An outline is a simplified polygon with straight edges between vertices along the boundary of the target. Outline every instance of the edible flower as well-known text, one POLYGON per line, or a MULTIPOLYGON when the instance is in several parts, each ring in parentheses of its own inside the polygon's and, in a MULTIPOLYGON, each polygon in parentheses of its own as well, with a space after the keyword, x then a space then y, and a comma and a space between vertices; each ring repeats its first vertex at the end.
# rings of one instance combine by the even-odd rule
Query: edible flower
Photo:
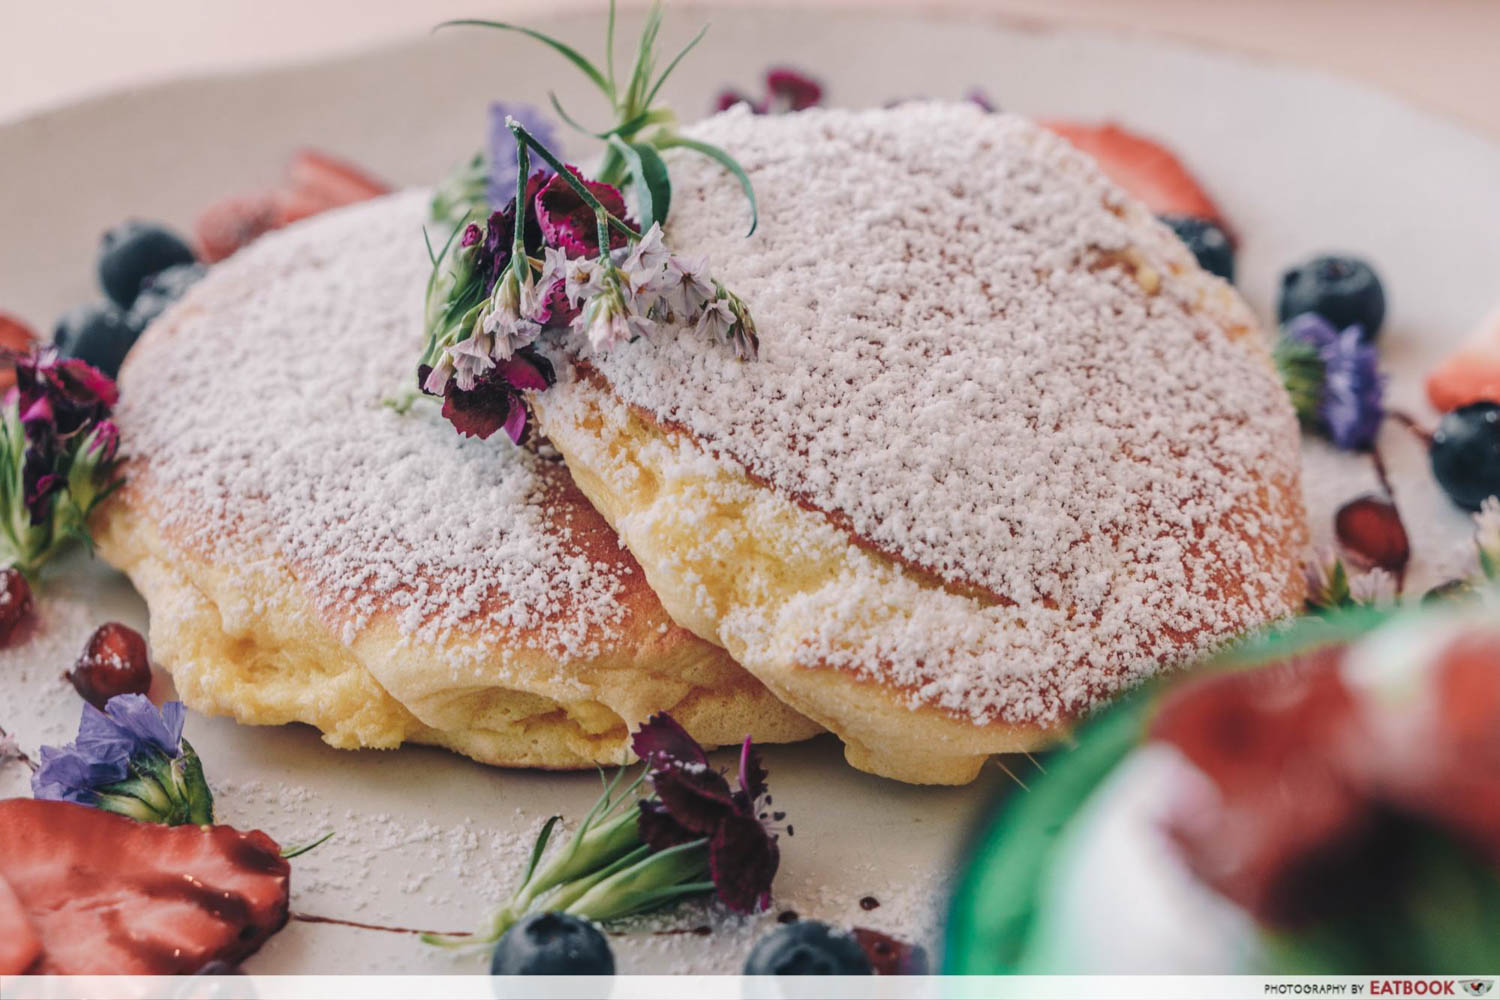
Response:
POLYGON ((648 780, 656 795, 639 803, 641 835, 654 849, 663 850, 702 839, 707 839, 709 870, 718 898, 735 912, 751 913, 769 907, 771 884, 780 862, 777 835, 764 823, 768 818, 780 821, 785 814, 765 812, 772 802, 766 785, 767 773, 748 736, 742 744, 738 769, 738 789, 732 791, 724 775, 710 767, 706 753, 669 715, 659 714, 637 733, 632 743, 636 753, 648 762, 648 780))
POLYGON ((214 803, 198 757, 182 734, 185 712, 182 702, 168 702, 158 710, 144 694, 123 694, 111 698, 103 711, 84 704, 76 741, 61 747, 42 746, 39 766, 32 778, 33 795, 39 799, 75 802, 119 813, 141 821, 171 825, 212 823, 214 803))
POLYGON ((1382 606, 1397 603, 1398 591, 1396 576, 1379 567, 1362 573, 1351 573, 1344 559, 1333 548, 1322 548, 1304 566, 1307 589, 1306 605, 1308 612, 1321 613, 1352 606, 1382 606))
POLYGON ((765 93, 760 99, 753 99, 732 88, 723 89, 715 98, 715 110, 722 111, 741 103, 747 104, 755 114, 777 114, 804 110, 821 104, 823 96, 822 86, 809 76, 799 71, 784 67, 773 67, 766 72, 764 79, 765 93))
POLYGON ((16 383, 0 405, 0 565, 14 567, 32 578, 51 556, 72 540, 88 541, 86 522, 93 509, 122 482, 117 476, 119 431, 108 418, 118 396, 114 381, 80 359, 59 360, 55 351, 47 349, 15 360, 16 383))
POLYGON ((748 737, 740 749, 737 789, 732 789, 726 776, 711 767, 705 750, 666 713, 657 713, 640 728, 631 745, 646 764, 642 774, 621 791, 624 769, 605 785, 603 793, 566 845, 548 855, 546 847, 560 817, 549 818, 538 835, 527 871, 507 904, 473 937, 424 936, 431 943, 453 946, 492 943, 528 914, 555 910, 601 923, 645 912, 691 896, 712 894, 732 910, 749 913, 769 906, 771 885, 779 865, 777 834, 770 823, 784 820, 784 814, 765 812, 771 804, 766 771, 748 737), (634 794, 644 786, 652 791, 645 797, 634 794))
POLYGON ((1367 450, 1373 443, 1385 415, 1383 400, 1386 379, 1378 371, 1378 352, 1372 344, 1366 343, 1357 324, 1340 331, 1318 314, 1304 313, 1287 321, 1273 355, 1302 424, 1327 436, 1337 447, 1346 450, 1367 450))
POLYGON ((564 164, 518 121, 508 123, 518 142, 516 192, 510 203, 481 224, 466 222, 434 257, 425 313, 429 336, 417 369, 420 392, 443 398, 443 414, 461 434, 485 439, 502 428, 516 444, 524 439, 530 422, 526 393, 546 391, 555 381, 553 366, 532 346, 549 330, 563 334, 562 347, 598 355, 654 332, 664 324, 681 324, 731 345, 740 359, 754 358, 758 345, 754 322, 744 302, 709 275, 705 261, 680 258, 666 246, 659 221, 641 231, 625 214, 624 198, 617 188, 584 177, 576 168, 564 164), (531 150, 552 168, 551 176, 528 172, 531 150))

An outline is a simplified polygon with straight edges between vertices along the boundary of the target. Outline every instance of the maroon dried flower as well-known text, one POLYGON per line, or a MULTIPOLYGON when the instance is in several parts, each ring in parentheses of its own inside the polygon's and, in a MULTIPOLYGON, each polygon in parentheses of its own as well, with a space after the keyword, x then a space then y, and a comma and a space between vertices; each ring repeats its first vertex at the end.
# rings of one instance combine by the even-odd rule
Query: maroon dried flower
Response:
POLYGON ((786 67, 772 67, 765 75, 765 96, 757 100, 733 88, 725 88, 716 95, 714 105, 716 111, 722 111, 741 103, 748 104, 755 114, 775 114, 805 110, 819 105, 823 98, 823 89, 820 83, 802 72, 786 67))
POLYGON ((778 67, 768 71, 765 78, 769 101, 769 112, 774 113, 785 111, 800 111, 817 105, 822 101, 823 92, 820 84, 808 76, 790 68, 778 67))
MULTIPOLYGON (((597 220, 594 211, 562 177, 553 176, 536 196, 534 217, 539 223, 542 240, 548 245, 562 250, 571 258, 599 256, 597 220)), ((624 200, 619 190, 608 184, 586 179, 575 167, 567 166, 569 170, 604 207, 609 213, 622 220, 627 216, 624 200)), ((626 239, 623 233, 611 230, 610 247, 616 249, 625 245, 626 239)))
MULTIPOLYGON (((486 439, 502 428, 514 443, 520 444, 525 438, 529 425, 529 413, 522 392, 541 391, 551 386, 555 380, 553 368, 547 359, 532 349, 523 347, 509 359, 499 363, 479 378, 472 390, 460 390, 455 379, 449 379, 443 394, 442 415, 464 436, 486 439)), ((430 370, 425 365, 419 371, 419 383, 425 380, 430 370)))
POLYGON ((709 766, 706 752, 669 716, 662 712, 650 718, 633 739, 633 748, 647 763, 655 797, 640 803, 639 829, 642 837, 655 851, 702 839, 708 839, 710 873, 719 899, 736 912, 754 912, 769 906, 771 885, 779 865, 778 836, 767 827, 762 805, 769 805, 765 770, 748 736, 741 747, 738 790, 732 790, 725 776, 709 766))
POLYGON ((29 427, 45 421, 60 439, 66 439, 106 417, 118 399, 118 392, 113 380, 85 362, 75 359, 59 360, 54 350, 44 350, 16 360, 16 390, 22 419, 29 427))

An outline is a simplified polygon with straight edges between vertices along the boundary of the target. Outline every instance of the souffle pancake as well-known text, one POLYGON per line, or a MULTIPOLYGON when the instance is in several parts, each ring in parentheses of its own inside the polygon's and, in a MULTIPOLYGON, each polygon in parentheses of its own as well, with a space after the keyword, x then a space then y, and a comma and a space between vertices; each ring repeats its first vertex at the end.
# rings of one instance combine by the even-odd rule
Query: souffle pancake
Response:
POLYGON ((582 489, 620 534, 675 621, 726 649, 788 704, 840 735, 854 767, 916 783, 968 783, 990 754, 1042 747, 1076 716, 1143 678, 1300 607, 1304 540, 1296 421, 1255 318, 1229 285, 1207 274, 1164 226, 1064 140, 1023 118, 956 104, 921 103, 874 111, 811 110, 778 118, 735 108, 688 130, 737 158, 758 192, 759 224, 748 239, 742 190, 732 175, 702 156, 669 156, 674 195, 666 239, 703 256, 755 312, 760 354, 750 362, 684 328, 665 328, 574 364, 559 356, 559 384, 533 398, 541 424, 582 489))
POLYGON ((393 747, 405 741, 439 744, 489 763, 550 768, 590 767, 629 759, 628 732, 655 712, 667 710, 704 743, 798 740, 818 731, 718 649, 670 621, 629 552, 576 488, 554 453, 458 437, 428 403, 403 412, 389 403, 412 388, 410 357, 421 341, 423 290, 431 267, 422 243, 427 195, 413 191, 333 212, 267 236, 218 266, 142 336, 122 371, 118 422, 129 453, 125 485, 95 519, 99 551, 127 574, 150 606, 152 650, 190 707, 258 724, 311 723, 336 747, 393 747))

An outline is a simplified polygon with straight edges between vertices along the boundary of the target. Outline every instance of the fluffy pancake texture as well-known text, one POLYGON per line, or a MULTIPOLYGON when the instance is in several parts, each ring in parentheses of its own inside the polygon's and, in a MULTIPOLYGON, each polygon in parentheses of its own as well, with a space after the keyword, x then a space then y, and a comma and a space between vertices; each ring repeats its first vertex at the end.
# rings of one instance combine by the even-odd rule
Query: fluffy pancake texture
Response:
POLYGON ((253 723, 310 722, 335 746, 392 747, 406 740, 444 745, 488 763, 570 769, 627 759, 627 732, 654 711, 668 710, 704 743, 798 740, 817 731, 717 648, 670 622, 632 557, 547 451, 462 439, 428 402, 402 413, 386 403, 413 385, 427 263, 421 236, 426 196, 416 191, 336 212, 263 239, 214 270, 142 337, 122 372, 119 420, 129 481, 93 525, 102 555, 128 573, 151 607, 151 645, 191 706, 253 723))
POLYGON ((673 210, 666 237, 680 253, 706 256, 716 275, 750 303, 761 334, 760 359, 746 364, 688 330, 666 329, 573 367, 536 401, 543 426, 583 490, 622 535, 674 619, 727 650, 786 701, 842 736, 854 766, 912 782, 968 782, 989 754, 1041 746, 1071 719, 1140 678, 1299 607, 1303 545, 1297 425, 1252 314, 1228 286, 1206 274, 1165 228, 1065 142, 1020 118, 958 105, 918 104, 882 111, 812 111, 772 118, 731 111, 692 128, 693 136, 726 147, 750 173, 760 202, 760 228, 744 239, 744 201, 732 177, 703 157, 673 157, 673 210))

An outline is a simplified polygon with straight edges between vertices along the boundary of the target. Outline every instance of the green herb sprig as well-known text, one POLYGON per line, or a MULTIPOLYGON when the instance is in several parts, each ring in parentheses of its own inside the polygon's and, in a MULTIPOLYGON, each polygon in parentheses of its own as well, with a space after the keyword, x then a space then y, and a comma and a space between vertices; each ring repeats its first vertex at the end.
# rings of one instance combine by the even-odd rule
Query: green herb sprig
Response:
POLYGON ((648 10, 637 45, 632 69, 621 87, 615 68, 616 3, 610 0, 603 68, 567 44, 545 33, 524 26, 494 20, 464 19, 445 22, 437 28, 469 26, 516 32, 547 45, 576 67, 607 100, 614 124, 603 130, 588 129, 564 108, 554 92, 548 92, 553 108, 567 125, 606 144, 603 159, 594 175, 597 180, 622 188, 628 182, 635 194, 642 229, 649 229, 654 222, 664 224, 671 204, 671 182, 661 151, 680 147, 708 157, 727 169, 739 183, 749 203, 751 217, 747 236, 753 234, 758 224, 758 208, 753 186, 744 169, 730 154, 715 145, 681 135, 676 128, 678 119, 670 107, 656 102, 664 83, 684 58, 706 36, 707 24, 658 71, 657 41, 664 15, 659 0, 648 10))

